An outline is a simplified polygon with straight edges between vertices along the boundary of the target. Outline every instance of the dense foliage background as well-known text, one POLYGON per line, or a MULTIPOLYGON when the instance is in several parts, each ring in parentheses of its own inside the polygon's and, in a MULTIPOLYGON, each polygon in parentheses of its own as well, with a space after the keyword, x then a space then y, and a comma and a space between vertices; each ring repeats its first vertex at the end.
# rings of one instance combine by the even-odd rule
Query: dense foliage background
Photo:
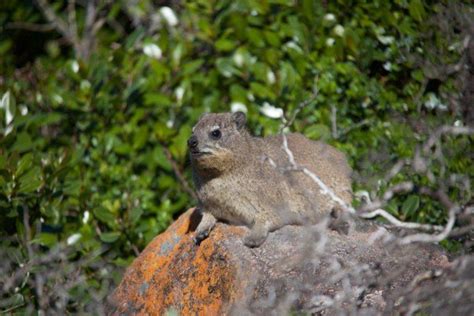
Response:
MULTIPOLYGON (((183 211, 194 205, 186 145, 192 126, 204 111, 247 110, 251 131, 257 135, 277 134, 283 122, 297 114, 288 130, 300 132, 312 139, 323 139, 346 152, 355 171, 354 188, 379 196, 390 185, 407 179, 437 190, 440 186, 461 206, 473 201, 471 185, 474 175, 473 136, 442 136, 441 155, 425 157, 435 180, 407 168, 386 182, 383 175, 398 160, 413 157, 420 145, 441 125, 466 126, 474 124, 473 96, 474 14, 473 4, 450 1, 399 0, 395 1, 289 1, 283 0, 203 1, 13 0, 0 2, 0 257, 0 311, 22 312, 53 309, 71 312, 94 311, 120 279, 122 271, 147 243, 183 211)), ((447 213, 435 200, 410 192, 393 198, 386 208, 402 220, 444 225, 447 213)))

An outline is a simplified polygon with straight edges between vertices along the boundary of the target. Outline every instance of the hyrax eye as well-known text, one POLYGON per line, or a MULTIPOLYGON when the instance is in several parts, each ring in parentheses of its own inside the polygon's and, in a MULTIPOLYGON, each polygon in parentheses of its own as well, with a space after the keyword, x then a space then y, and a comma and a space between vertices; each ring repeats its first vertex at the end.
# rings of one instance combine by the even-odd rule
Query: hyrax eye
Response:
POLYGON ((214 130, 210 133, 211 138, 216 140, 221 138, 221 131, 218 129, 214 130))

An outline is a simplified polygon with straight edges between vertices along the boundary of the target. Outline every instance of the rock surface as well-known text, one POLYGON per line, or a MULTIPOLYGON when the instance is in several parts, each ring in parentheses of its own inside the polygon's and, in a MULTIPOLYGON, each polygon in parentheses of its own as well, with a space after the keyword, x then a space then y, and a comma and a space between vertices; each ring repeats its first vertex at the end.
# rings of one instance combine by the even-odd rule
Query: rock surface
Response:
POLYGON ((194 230, 200 219, 200 215, 192 209, 185 213, 164 232, 153 240, 127 270, 120 285, 110 297, 108 309, 111 315, 162 315, 173 310, 180 315, 284 315, 294 311, 303 311, 311 313, 337 314, 348 312, 361 315, 403 313, 409 313, 421 308, 441 315, 440 311, 462 313, 474 307, 472 280, 474 266, 472 258, 453 264, 438 247, 430 245, 406 245, 402 247, 378 237, 384 236, 385 230, 371 224, 359 223, 346 234, 325 228, 324 224, 311 227, 287 226, 270 234, 262 246, 251 249, 243 245, 242 237, 248 229, 219 223, 207 238, 199 245, 195 245, 192 239, 194 230), (449 281, 456 282, 456 289, 448 290, 449 281))

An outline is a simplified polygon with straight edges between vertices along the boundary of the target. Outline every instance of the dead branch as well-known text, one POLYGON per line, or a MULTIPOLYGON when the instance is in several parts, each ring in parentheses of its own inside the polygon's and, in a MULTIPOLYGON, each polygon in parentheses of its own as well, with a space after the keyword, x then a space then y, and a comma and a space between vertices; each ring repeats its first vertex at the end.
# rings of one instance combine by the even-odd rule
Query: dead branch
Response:
POLYGON ((171 153, 166 146, 162 146, 163 149, 165 153, 165 155, 173 170, 178 180, 181 184, 182 188, 194 199, 197 200, 197 196, 196 194, 191 188, 189 184, 185 178, 181 170, 174 159, 173 158, 171 153))
MULTIPOLYGON (((282 148, 286 154, 291 168, 282 168, 286 171, 300 171, 312 179, 318 186, 322 194, 327 195, 343 209, 348 212, 367 219, 381 216, 388 220, 391 224, 397 227, 434 231, 439 231, 439 234, 414 234, 403 238, 398 241, 401 244, 407 244, 415 242, 438 242, 448 237, 453 229, 457 214, 460 213, 461 208, 452 202, 444 191, 440 189, 435 191, 427 187, 423 187, 419 189, 420 194, 427 195, 434 199, 438 200, 442 205, 448 209, 448 220, 446 226, 433 225, 401 221, 381 208, 396 195, 400 193, 404 193, 413 191, 415 187, 414 183, 410 181, 401 182, 387 189, 382 197, 368 203, 356 211, 352 206, 348 205, 341 199, 315 174, 306 168, 298 165, 291 150, 289 149, 286 135, 282 133, 283 139, 282 148)), ((423 153, 428 154, 430 149, 444 134, 459 135, 470 135, 474 133, 474 129, 469 127, 441 126, 430 137, 423 146, 423 153)), ((392 167, 385 179, 387 182, 400 172, 405 165, 412 165, 417 166, 415 171, 426 171, 426 168, 420 168, 420 159, 422 159, 418 150, 414 159, 401 159, 392 167)), ((269 162, 272 167, 278 168, 275 162, 266 156, 265 160, 269 162)))
POLYGON ((84 29, 81 35, 78 34, 76 6, 76 0, 69 0, 67 7, 67 20, 65 20, 58 15, 54 10, 48 0, 36 0, 36 3, 42 13, 48 21, 64 38, 68 43, 72 45, 77 57, 87 61, 94 48, 97 33, 104 24, 106 20, 98 17, 98 4, 96 0, 88 0, 86 3, 84 29))

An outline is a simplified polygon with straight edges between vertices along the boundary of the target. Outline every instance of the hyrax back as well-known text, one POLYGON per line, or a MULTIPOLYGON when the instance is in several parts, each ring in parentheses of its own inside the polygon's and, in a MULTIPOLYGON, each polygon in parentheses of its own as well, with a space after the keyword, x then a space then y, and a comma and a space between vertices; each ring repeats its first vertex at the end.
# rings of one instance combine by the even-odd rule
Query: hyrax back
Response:
MULTIPOLYGON (((318 185, 305 174, 291 169, 287 153, 283 149, 283 135, 261 138, 251 136, 246 129, 246 117, 243 112, 232 113, 204 114, 194 128, 192 136, 188 141, 194 178, 199 204, 203 217, 197 229, 197 241, 205 238, 218 220, 232 224, 249 226, 251 230, 243 242, 249 246, 258 246, 266 239, 268 232, 290 224, 316 223, 322 216, 330 213, 335 204, 328 196, 322 194, 318 185)), ((352 198, 350 175, 351 171, 343 154, 329 145, 312 141, 299 134, 287 134, 288 147, 293 154, 297 165, 308 169, 314 173, 345 202, 350 205, 352 198)))

